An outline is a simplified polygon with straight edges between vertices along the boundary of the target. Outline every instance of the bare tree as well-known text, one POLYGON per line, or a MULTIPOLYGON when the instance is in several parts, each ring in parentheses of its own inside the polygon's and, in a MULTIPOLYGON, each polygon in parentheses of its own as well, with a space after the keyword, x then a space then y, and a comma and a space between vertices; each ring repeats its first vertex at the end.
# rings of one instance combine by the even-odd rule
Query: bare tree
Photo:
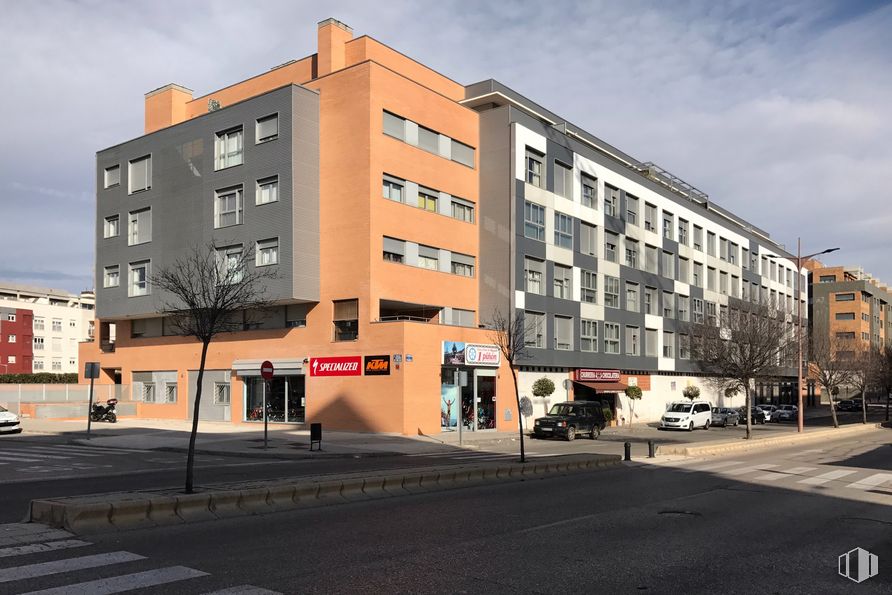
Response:
POLYGON ((882 379, 882 355, 878 349, 865 343, 858 345, 854 351, 853 356, 849 361, 850 384, 860 391, 862 400, 862 423, 867 424, 867 396, 868 390, 879 386, 882 379))
POLYGON ((222 333, 243 330, 246 323, 242 316, 261 311, 270 305, 263 297, 266 280, 274 278, 275 274, 270 267, 255 267, 253 249, 219 249, 212 243, 194 246, 171 265, 150 276, 150 280, 161 305, 159 309, 180 334, 193 337, 202 343, 197 380, 191 432, 187 457, 185 493, 194 493, 194 457, 204 372, 209 345, 216 336, 222 333))
POLYGON ((834 427, 839 427, 835 404, 835 396, 839 391, 841 385, 849 383, 851 379, 851 361, 853 357, 853 351, 849 343, 840 341, 824 332, 816 332, 812 334, 811 347, 811 366, 818 382, 829 394, 831 414, 834 427))
POLYGON ((773 302, 741 303, 720 320, 709 319, 703 323, 695 323, 690 327, 691 345, 691 356, 703 371, 716 377, 727 394, 741 391, 745 394, 746 416, 746 438, 750 440, 752 433, 752 391, 755 380, 766 380, 780 376, 784 369, 785 356, 795 344, 795 337, 785 319, 785 315, 773 302))
POLYGON ((516 311, 513 317, 504 314, 496 308, 493 313, 488 325, 491 330, 490 336, 492 341, 497 344, 511 371, 518 413, 518 424, 520 439, 520 461, 525 463, 524 435, 519 391, 517 379, 516 363, 529 357, 527 345, 527 338, 535 331, 527 321, 522 311, 516 311))

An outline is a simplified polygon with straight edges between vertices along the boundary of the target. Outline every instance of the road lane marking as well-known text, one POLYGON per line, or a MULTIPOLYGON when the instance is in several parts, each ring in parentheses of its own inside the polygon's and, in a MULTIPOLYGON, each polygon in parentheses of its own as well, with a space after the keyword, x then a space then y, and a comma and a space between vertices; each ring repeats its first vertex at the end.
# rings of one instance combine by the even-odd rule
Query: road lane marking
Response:
POLYGON ((707 471, 719 469, 739 465, 744 463, 740 461, 725 461, 727 462, 715 463, 704 466, 695 468, 696 471, 707 471))
POLYGON ((10 547, 0 548, 0 558, 1 558, 45 552, 92 545, 88 542, 72 539, 70 540, 64 540, 10 547))
POLYGON ((801 480, 796 483, 807 485, 822 485, 831 481, 856 473, 858 471, 852 470, 836 470, 813 477, 801 480))
POLYGON ((0 455, 0 461, 17 462, 44 462, 44 459, 36 458, 13 457, 0 455))
POLYGON ((20 450, 0 450, 0 456, 15 456, 38 457, 44 459, 58 459, 60 460, 73 458, 70 456, 63 456, 56 454, 49 454, 42 452, 23 452, 20 450))
POLYGON ((203 595, 283 595, 282 593, 250 585, 241 585, 206 593, 203 595))
POLYGON ((778 465, 772 464, 759 464, 721 472, 722 475, 733 476, 742 475, 758 471, 771 469, 778 467, 778 465))
POLYGON ((781 471, 776 471, 755 477, 754 480, 765 481, 775 481, 783 478, 787 478, 794 475, 801 475, 809 471, 816 469, 815 467, 794 467, 781 471))
POLYGON ((145 559, 146 557, 124 551, 113 552, 79 557, 10 568, 0 569, 0 583, 15 581, 92 568, 103 567, 108 565, 145 559))
POLYGON ((99 457, 103 455, 92 452, 88 453, 63 447, 34 446, 23 447, 29 451, 35 451, 43 453, 74 455, 88 457, 99 457))
POLYGON ((107 595, 181 581, 210 575, 207 573, 181 566, 175 566, 159 569, 74 584, 27 593, 23 595, 107 595))
POLYGON ((882 485, 888 482, 892 482, 892 473, 878 473, 847 485, 846 488, 849 488, 863 490, 868 490, 882 485))

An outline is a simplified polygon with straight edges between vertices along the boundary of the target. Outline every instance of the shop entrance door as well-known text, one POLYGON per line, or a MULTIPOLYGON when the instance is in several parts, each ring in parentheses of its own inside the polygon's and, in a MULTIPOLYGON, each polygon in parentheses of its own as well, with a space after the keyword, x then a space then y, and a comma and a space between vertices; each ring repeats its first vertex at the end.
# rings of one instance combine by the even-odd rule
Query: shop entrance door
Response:
POLYGON ((474 374, 475 380, 474 384, 476 417, 475 430, 495 430, 496 426, 496 417, 497 413, 496 404, 496 379, 494 370, 483 370, 477 369, 474 374))

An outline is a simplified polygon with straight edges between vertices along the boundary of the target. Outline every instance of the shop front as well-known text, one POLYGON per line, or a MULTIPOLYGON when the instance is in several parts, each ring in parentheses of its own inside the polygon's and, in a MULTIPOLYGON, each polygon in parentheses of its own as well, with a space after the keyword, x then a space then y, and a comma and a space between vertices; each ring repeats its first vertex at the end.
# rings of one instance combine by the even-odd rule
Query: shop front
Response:
POLYGON ((448 431, 484 431, 496 429, 498 406, 496 386, 497 373, 501 360, 501 353, 497 345, 442 341, 441 378, 441 431, 448 431))
POLYGON ((625 390, 628 385, 621 381, 621 374, 619 370, 590 369, 576 369, 573 373, 574 401, 592 401, 601 402, 605 409, 609 408, 611 413, 611 419, 616 420, 617 408, 619 401, 619 394, 625 390))
POLYGON ((233 369, 243 382, 243 422, 263 422, 263 404, 265 399, 268 421, 272 423, 306 423, 306 386, 302 360, 272 360, 275 372, 272 380, 266 381, 260 376, 260 360, 242 360, 234 362, 233 369))

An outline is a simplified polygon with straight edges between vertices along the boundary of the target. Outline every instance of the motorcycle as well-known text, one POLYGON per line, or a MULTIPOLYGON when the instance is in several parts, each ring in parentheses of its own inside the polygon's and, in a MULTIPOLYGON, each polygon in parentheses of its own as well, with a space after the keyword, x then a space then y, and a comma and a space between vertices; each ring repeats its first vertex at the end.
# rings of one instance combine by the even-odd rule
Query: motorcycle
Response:
POLYGON ((115 407, 118 401, 117 399, 113 398, 106 401, 106 406, 103 406, 97 403, 93 405, 90 417, 92 421, 106 421, 112 423, 116 423, 117 419, 116 414, 115 407))

